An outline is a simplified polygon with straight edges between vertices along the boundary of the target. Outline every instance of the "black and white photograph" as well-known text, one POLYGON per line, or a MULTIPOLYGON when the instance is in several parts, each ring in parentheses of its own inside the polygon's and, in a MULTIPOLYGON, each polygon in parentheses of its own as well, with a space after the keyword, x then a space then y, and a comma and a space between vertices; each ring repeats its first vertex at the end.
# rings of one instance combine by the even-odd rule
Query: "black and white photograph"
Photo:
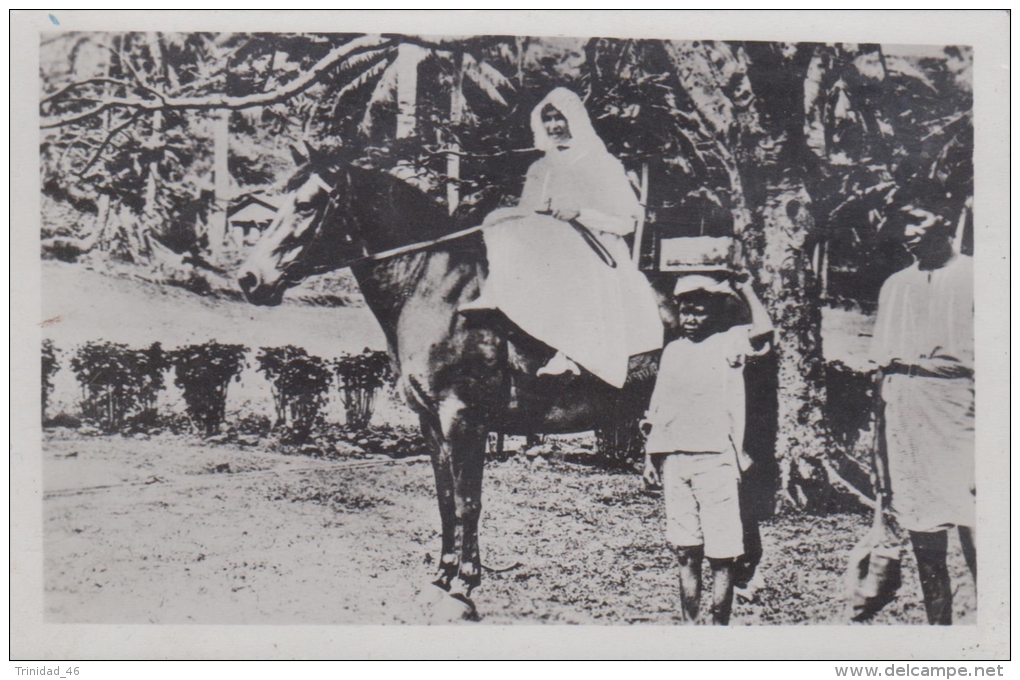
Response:
MULTIPOLYGON (((992 527, 1008 509, 1007 314, 1008 221, 1004 175, 982 185, 982 143, 1001 172, 1009 127, 982 126, 980 70, 986 51, 943 12, 923 40, 926 12, 891 13, 884 31, 881 13, 844 13, 847 39, 798 12, 803 31, 726 30, 726 17, 709 16, 702 33, 679 13, 592 13, 590 30, 565 12, 423 13, 420 31, 407 13, 243 13, 236 30, 224 13, 193 13, 176 23, 161 13, 23 12, 38 63, 27 64, 29 128, 19 131, 28 192, 11 187, 30 294, 19 337, 32 378, 13 401, 28 439, 12 439, 12 483, 26 479, 26 523, 12 519, 12 580, 21 554, 32 582, 19 597, 42 630, 115 626, 152 632, 188 625, 190 645, 166 648, 159 658, 239 656, 200 641, 201 630, 318 627, 347 634, 366 626, 446 635, 526 628, 529 636, 558 635, 565 625, 685 639, 686 658, 834 658, 837 637, 866 636, 850 658, 896 656, 886 635, 932 642, 931 626, 953 626, 939 655, 1008 658, 1008 527, 992 527), (750 628, 790 648, 724 649, 750 628), (822 641, 815 652, 792 640, 804 634, 822 641), (716 646, 696 648, 694 630, 716 646)), ((109 649, 55 645, 65 656, 154 658, 120 640, 109 649)), ((1000 55, 1009 18, 961 15, 991 30, 1000 55)), ((782 13, 729 13, 744 28, 782 13)), ((641 656, 618 641, 594 656, 641 656)), ((304 656, 342 656, 358 652, 325 647, 304 656)), ((46 647, 23 637, 24 653, 38 657, 46 647)), ((261 646, 251 659, 288 654, 261 646)))

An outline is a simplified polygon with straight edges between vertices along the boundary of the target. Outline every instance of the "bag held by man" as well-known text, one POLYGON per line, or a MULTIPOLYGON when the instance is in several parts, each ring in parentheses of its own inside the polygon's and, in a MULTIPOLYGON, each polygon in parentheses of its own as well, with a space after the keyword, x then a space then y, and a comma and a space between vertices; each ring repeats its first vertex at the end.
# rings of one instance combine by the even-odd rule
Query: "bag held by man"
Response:
POLYGON ((901 583, 902 542, 896 535, 886 519, 883 507, 883 495, 879 493, 872 529, 851 551, 846 578, 848 597, 848 614, 851 620, 857 622, 869 620, 895 598, 901 583))
POLYGON ((845 576, 847 589, 847 612, 850 619, 856 623, 870 619, 895 598, 902 581, 902 562, 903 540, 897 533, 886 516, 888 494, 887 467, 884 445, 884 423, 882 403, 878 391, 881 380, 877 379, 875 391, 875 436, 872 448, 872 460, 875 473, 875 505, 872 529, 851 551, 848 569, 845 576))

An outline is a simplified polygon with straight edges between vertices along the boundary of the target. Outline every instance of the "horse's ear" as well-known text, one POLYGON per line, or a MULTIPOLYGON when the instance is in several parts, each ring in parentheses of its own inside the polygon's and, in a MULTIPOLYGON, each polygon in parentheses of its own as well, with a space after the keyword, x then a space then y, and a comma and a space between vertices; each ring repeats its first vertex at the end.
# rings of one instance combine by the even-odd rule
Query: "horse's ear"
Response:
POLYGON ((319 157, 319 150, 309 142, 306 140, 302 140, 303 146, 309 160, 313 160, 319 157))
POLYGON ((296 164, 299 166, 306 164, 309 160, 309 156, 302 153, 298 148, 293 145, 290 145, 289 148, 292 156, 296 164))

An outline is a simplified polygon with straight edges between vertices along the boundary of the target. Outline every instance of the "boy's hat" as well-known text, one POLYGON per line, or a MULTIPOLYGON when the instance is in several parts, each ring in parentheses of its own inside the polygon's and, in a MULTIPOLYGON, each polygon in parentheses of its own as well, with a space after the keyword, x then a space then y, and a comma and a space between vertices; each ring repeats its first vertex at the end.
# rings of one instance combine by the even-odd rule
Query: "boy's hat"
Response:
POLYGON ((734 291, 727 280, 721 280, 714 277, 702 274, 689 274, 678 277, 673 293, 675 297, 697 292, 712 294, 734 295, 734 291))

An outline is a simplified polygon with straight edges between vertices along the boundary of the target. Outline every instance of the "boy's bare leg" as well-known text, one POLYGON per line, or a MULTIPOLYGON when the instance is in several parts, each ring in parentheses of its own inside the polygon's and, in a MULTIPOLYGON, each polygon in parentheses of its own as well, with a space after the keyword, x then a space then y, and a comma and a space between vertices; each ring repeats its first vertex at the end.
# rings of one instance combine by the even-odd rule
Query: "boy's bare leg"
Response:
POLYGON ((976 552, 976 548, 974 535, 974 531, 971 527, 959 526, 958 529, 963 554, 976 586, 977 573, 976 552))
POLYGON ((682 620, 687 623, 692 623, 697 620, 700 607, 702 580, 702 562, 704 554, 704 546, 693 546, 689 547, 676 547, 676 552, 679 564, 679 582, 682 620))
POLYGON ((929 625, 951 625, 953 597, 946 559, 947 555, 947 542, 948 536, 946 531, 930 532, 916 532, 911 531, 910 535, 917 563, 929 625))
POLYGON ((716 559, 708 558, 713 571, 713 588, 712 617, 714 625, 728 625, 732 608, 734 585, 735 559, 716 559))

